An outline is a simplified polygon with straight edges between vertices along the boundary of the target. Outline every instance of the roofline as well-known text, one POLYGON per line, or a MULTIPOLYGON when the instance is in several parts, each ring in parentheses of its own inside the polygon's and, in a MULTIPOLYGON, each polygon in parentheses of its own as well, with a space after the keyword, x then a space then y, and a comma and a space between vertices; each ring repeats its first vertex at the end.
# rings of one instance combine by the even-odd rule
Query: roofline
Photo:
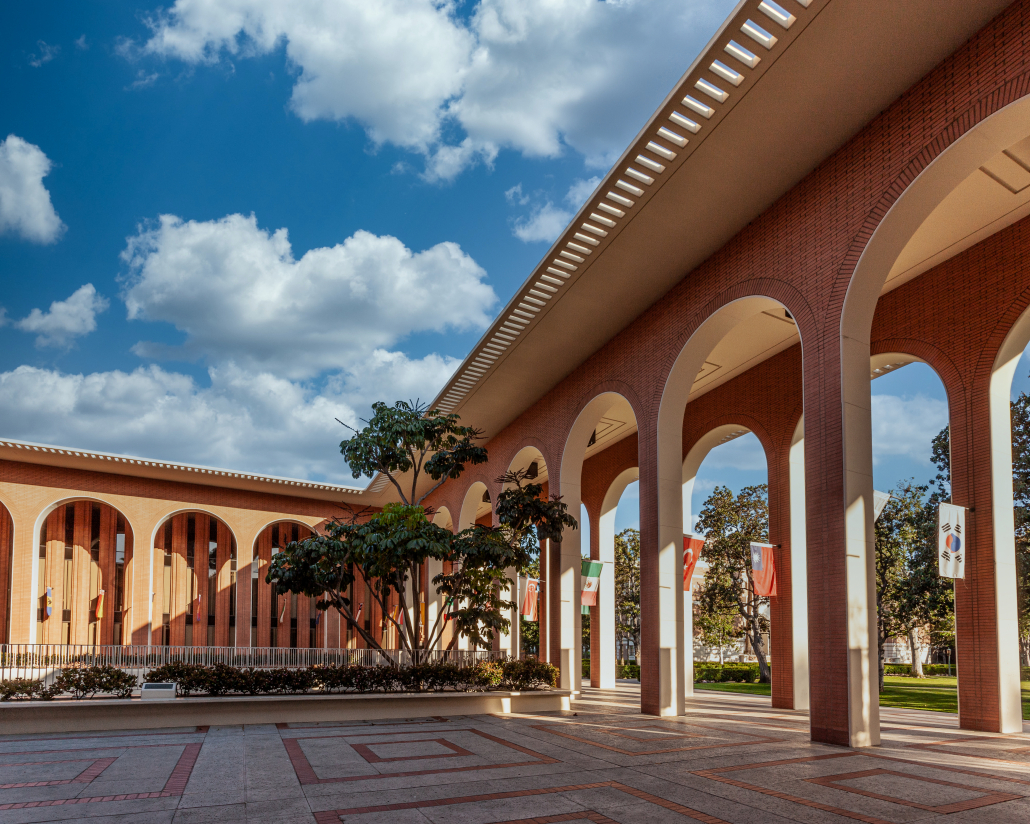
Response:
POLYGON ((227 488, 245 489, 281 494, 289 488, 291 495, 303 491, 314 493, 313 497, 323 498, 332 495, 361 496, 367 493, 367 489, 320 482, 185 463, 159 460, 99 451, 44 444, 4 438, 0 440, 0 460, 8 460, 135 475, 176 482, 195 483, 227 488), (134 467, 141 471, 131 471, 130 467, 134 467))

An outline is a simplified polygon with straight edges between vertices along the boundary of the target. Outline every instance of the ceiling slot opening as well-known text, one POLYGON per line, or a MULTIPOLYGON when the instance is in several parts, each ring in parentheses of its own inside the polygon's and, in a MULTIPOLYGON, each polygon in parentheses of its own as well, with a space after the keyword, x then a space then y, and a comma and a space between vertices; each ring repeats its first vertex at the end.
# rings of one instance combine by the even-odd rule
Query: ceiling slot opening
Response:
POLYGON ((780 6, 773 0, 763 0, 759 5, 759 9, 768 17, 785 29, 789 29, 797 19, 785 9, 780 6))
POLYGON ((658 173, 665 171, 665 166, 653 160, 642 155, 638 155, 636 158, 636 162, 658 173))
POLYGON ((647 144, 646 148, 655 154, 668 160, 672 160, 676 158, 676 153, 669 149, 653 141, 652 141, 647 144))
POLYGON ((720 61, 716 60, 711 64, 710 68, 713 73, 735 86, 739 86, 744 81, 744 76, 731 68, 720 61))
POLYGON ((682 148, 688 143, 687 139, 677 133, 670 130, 665 127, 661 127, 658 131, 658 136, 682 148))
POLYGON ((649 185, 653 184, 654 180, 655 179, 631 167, 627 167, 625 171, 626 175, 646 184, 649 185))
POLYGON ((621 179, 616 182, 616 186, 638 197, 644 195, 644 190, 621 179))
POLYGON ((724 102, 729 98, 729 94, 705 79, 701 78, 696 81, 695 88, 720 102, 724 102))
POLYGON ((714 113, 714 109, 689 95, 683 98, 682 103, 696 113, 708 119, 710 119, 714 113))
POLYGON ((674 111, 669 115, 669 120, 695 134, 700 130, 700 125, 694 121, 679 113, 679 112, 674 111))
POLYGON ((760 58, 749 50, 732 40, 725 46, 724 51, 748 67, 754 69, 760 61, 760 58))
POLYGON ((775 45, 778 40, 775 36, 770 33, 753 21, 749 20, 740 28, 742 32, 769 50, 775 45))

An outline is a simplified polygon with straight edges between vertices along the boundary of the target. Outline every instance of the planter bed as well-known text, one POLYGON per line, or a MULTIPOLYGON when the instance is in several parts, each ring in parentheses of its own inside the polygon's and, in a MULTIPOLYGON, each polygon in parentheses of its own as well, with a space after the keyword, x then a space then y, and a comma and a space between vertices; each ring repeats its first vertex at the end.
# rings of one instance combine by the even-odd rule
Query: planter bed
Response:
POLYGON ((0 730, 4 734, 15 734, 146 729, 172 727, 365 720, 496 713, 534 713, 569 709, 571 693, 567 690, 541 690, 521 692, 462 692, 194 697, 142 702, 139 698, 4 702, 0 707, 0 730))

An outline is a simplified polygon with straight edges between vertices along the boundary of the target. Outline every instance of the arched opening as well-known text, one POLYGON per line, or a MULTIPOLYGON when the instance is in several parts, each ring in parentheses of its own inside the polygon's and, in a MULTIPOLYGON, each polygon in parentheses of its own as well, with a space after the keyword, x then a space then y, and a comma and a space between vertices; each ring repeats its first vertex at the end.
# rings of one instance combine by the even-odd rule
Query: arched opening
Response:
MULTIPOLYGON (((870 620, 869 599, 876 596, 872 582, 874 505, 870 413, 869 355, 874 313, 881 296, 926 273, 1030 214, 1030 189, 1012 176, 1025 176, 1030 144, 1027 127, 1030 99, 1023 98, 988 116, 945 149, 924 168, 913 170, 912 180, 873 229, 850 278, 843 308, 840 331, 845 527, 848 591, 848 647, 874 649, 874 621, 870 620)), ((980 414, 990 421, 991 487, 992 512, 971 514, 967 522, 967 584, 958 586, 957 605, 959 658, 963 656, 962 625, 967 635, 967 677, 961 680, 960 723, 963 727, 1005 732, 1021 729, 1017 665, 1000 663, 1012 643, 1016 601, 1011 570, 1011 499, 1011 459, 1000 446, 1007 437, 1009 374, 999 361, 977 366, 991 371, 989 410, 978 413, 980 400, 959 407, 963 414, 980 414)), ((878 726, 875 669, 856 664, 869 658, 851 655, 849 663, 851 742, 870 745, 879 742, 875 735, 854 734, 878 726)), ((969 473, 977 472, 977 444, 966 436, 973 426, 985 427, 987 419, 966 424, 963 447, 951 456, 969 473)), ((964 475, 954 503, 974 512, 975 485, 964 475)), ((1021 350, 1016 335, 1009 354, 997 356, 1010 364, 1021 350)), ((975 386, 975 373, 961 376, 975 386)))
MULTIPOLYGON (((492 503, 490 493, 485 483, 480 480, 472 483, 466 492, 461 508, 458 524, 458 532, 470 528, 475 524, 492 525, 492 503)), ((441 644, 444 649, 449 649, 453 645, 456 649, 463 650, 468 649, 468 639, 460 634, 455 639, 455 630, 452 624, 448 624, 442 633, 441 644)), ((443 569, 445 575, 451 571, 451 566, 450 562, 444 562, 443 569)))
MULTIPOLYGON (((294 593, 278 591, 276 585, 265 580, 273 556, 291 542, 304 540, 314 535, 314 531, 306 523, 284 520, 268 524, 256 538, 251 569, 251 646, 260 647, 312 648, 325 646, 328 614, 315 608, 316 598, 294 593)), ((351 647, 352 636, 357 637, 352 628, 345 629, 347 648, 351 647)), ((353 598, 356 594, 361 602, 360 593, 351 593, 353 598)), ((368 604, 372 601, 366 597, 363 602, 368 604)))
MULTIPOLYGON (((764 296, 755 295, 730 301, 713 313, 695 330, 679 352, 663 388, 656 433, 657 475, 654 479, 657 508, 653 544, 642 548, 641 580, 642 598, 642 705, 645 712, 661 715, 681 715, 693 684, 693 656, 686 641, 686 620, 682 590, 684 518, 684 425, 688 405, 758 363, 795 346, 801 338, 791 312, 780 301, 764 296)), ((687 456, 691 464, 700 465, 700 459, 687 456)), ((785 626, 790 620, 780 617, 785 626)), ((704 455, 704 446, 697 454, 704 455)))
MULTIPOLYGON (((620 534, 620 520, 636 523, 635 537, 632 533, 623 534, 623 539, 634 540, 639 558, 639 496, 626 493, 636 488, 639 477, 639 467, 633 466, 620 472, 611 483, 605 493, 597 521, 597 538, 598 558, 604 565, 600 580, 596 631, 591 633, 591 686, 609 690, 616 687, 619 663, 638 662, 638 643, 640 630, 639 611, 623 605, 621 599, 617 599, 617 588, 619 583, 616 579, 621 566, 620 561, 626 561, 629 568, 634 547, 626 547, 628 558, 617 558, 617 538, 620 534), (596 667, 593 660, 596 654, 597 660, 596 667)), ((633 573, 628 567, 625 571, 628 579, 633 573)), ((592 612, 591 622, 593 630, 594 616, 592 612)))
MULTIPOLYGON (((579 529, 565 529, 560 547, 551 547, 548 554, 549 601, 551 605, 550 624, 551 661, 560 667, 562 688, 579 691, 582 669, 582 629, 581 578, 584 528, 582 522, 579 529)), ((563 451, 560 472, 560 494, 570 513, 582 521, 584 465, 591 458, 637 431, 637 416, 630 401, 618 392, 609 391, 596 396, 584 406, 570 429, 563 451)), ((608 676, 599 676, 599 684, 614 683, 614 609, 609 616, 604 605, 604 589, 599 592, 599 606, 606 614, 596 613, 599 627, 599 661, 610 670, 608 676)), ((600 541, 602 530, 598 525, 597 560, 605 561, 608 550, 607 542, 602 550, 600 541)), ((608 573, 602 572, 600 578, 602 588, 606 577, 613 580, 614 568, 608 573)), ((614 535, 608 560, 614 562, 614 535)), ((612 586, 608 601, 614 607, 614 590, 612 586)))
POLYGON ((133 532, 126 518, 115 508, 101 501, 89 499, 76 499, 53 505, 40 518, 34 575, 36 590, 35 643, 58 644, 119 645, 131 642, 131 626, 140 622, 129 618, 132 601, 133 559, 133 532))
POLYGON ((13 576, 13 555, 14 523, 9 511, 4 504, 0 501, 0 643, 10 643, 13 576))
MULTIPOLYGON (((685 534, 703 539, 707 537, 698 525, 699 517, 712 502, 710 497, 721 487, 728 488, 734 497, 749 487, 765 487, 766 493, 762 496, 768 508, 768 460, 761 442, 745 424, 732 423, 714 427, 698 439, 688 450, 683 462, 683 520, 685 534)), ((734 603, 721 604, 718 609, 707 599, 693 597, 703 594, 706 586, 712 583, 708 579, 709 562, 703 553, 694 569, 690 589, 684 591, 684 623, 690 661, 719 662, 738 661, 777 663, 775 677, 790 682, 784 675, 792 675, 783 661, 774 662, 771 639, 784 628, 773 625, 769 599, 746 599, 745 611, 754 612, 763 629, 756 644, 748 631, 749 627, 734 603)), ((692 694, 693 679, 688 678, 686 694, 692 694)), ((755 540, 768 540, 767 536, 755 535, 755 540)), ((765 529, 770 527, 766 516, 765 529)))
MULTIPOLYGON (((920 672, 924 664, 954 662, 955 622, 952 581, 938 576, 937 540, 938 504, 951 502, 950 465, 950 409, 953 404, 941 375, 930 364, 905 352, 882 352, 873 356, 870 363, 871 393, 872 469, 875 489, 874 534, 876 538, 877 646, 874 650, 874 677, 878 675, 880 660, 887 671, 885 692, 879 698, 882 706, 895 707, 899 691, 916 682, 895 681, 890 669, 901 665, 920 672)), ((942 693, 953 685, 947 680, 933 683, 942 693)))
POLYGON ((155 645, 229 647, 236 645, 237 544, 233 532, 223 521, 207 512, 197 510, 179 512, 165 519, 155 531, 153 546, 153 618, 152 641, 155 645))

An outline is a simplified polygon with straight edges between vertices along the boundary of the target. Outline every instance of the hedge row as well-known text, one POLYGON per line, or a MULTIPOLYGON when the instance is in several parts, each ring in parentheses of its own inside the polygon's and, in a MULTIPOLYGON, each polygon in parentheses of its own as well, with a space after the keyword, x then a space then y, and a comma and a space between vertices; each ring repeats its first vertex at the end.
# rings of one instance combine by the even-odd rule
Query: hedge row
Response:
MULTIPOLYGON (((532 659, 485 662, 470 666, 441 663, 399 668, 388 666, 317 666, 306 669, 244 669, 221 664, 209 666, 173 662, 151 671, 143 678, 148 683, 175 682, 181 695, 201 694, 216 696, 235 694, 300 694, 313 690, 329 693, 365 693, 457 691, 474 692, 498 689, 519 691, 553 687, 558 684, 558 670, 552 665, 532 659)), ((68 668, 62 671, 51 687, 28 679, 0 680, 0 700, 51 700, 65 692, 79 699, 105 693, 127 698, 137 685, 136 677, 110 666, 68 668)))
POLYGON ((495 689, 528 690, 557 686, 558 670, 552 665, 532 659, 498 662, 483 662, 470 666, 441 663, 424 664, 403 668, 387 666, 337 665, 317 666, 306 669, 247 669, 218 664, 210 667, 177 663, 169 664, 151 671, 145 677, 148 682, 175 682, 179 693, 187 696, 196 693, 216 696, 231 694, 299 694, 315 689, 328 693, 365 693, 458 691, 471 692, 495 689))
POLYGON ((51 700, 61 694, 71 693, 75 699, 92 698, 98 693, 112 694, 118 697, 128 697, 138 684, 136 678, 130 674, 110 665, 68 668, 61 671, 51 686, 45 686, 43 681, 20 678, 0 682, 0 701, 23 699, 51 700))

